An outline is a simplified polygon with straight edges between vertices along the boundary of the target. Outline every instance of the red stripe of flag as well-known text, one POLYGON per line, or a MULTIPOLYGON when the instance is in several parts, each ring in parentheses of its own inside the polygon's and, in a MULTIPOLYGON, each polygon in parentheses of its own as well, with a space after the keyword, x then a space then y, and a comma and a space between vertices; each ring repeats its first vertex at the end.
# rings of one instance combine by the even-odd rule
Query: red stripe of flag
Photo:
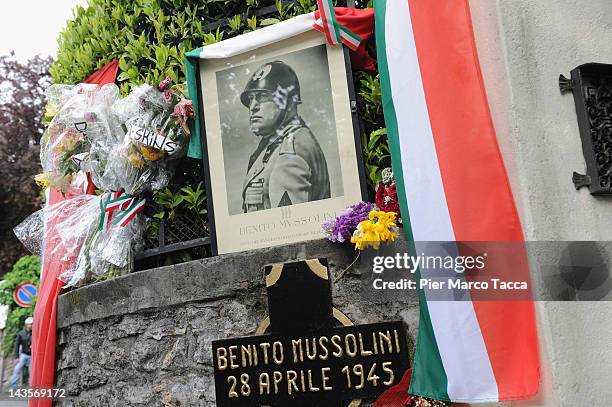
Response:
MULTIPOLYGON (((410 9, 420 67, 434 140, 447 202, 456 241, 523 241, 522 230, 497 142, 479 66, 467 0, 431 0, 425 1, 409 0, 410 9)), ((518 394, 531 395, 536 394, 539 381, 539 362, 533 305, 532 301, 474 301, 474 307, 498 385, 500 400, 512 398, 518 394)), ((514 272, 514 278, 529 278, 525 250, 521 249, 513 263, 520 266, 514 272)))

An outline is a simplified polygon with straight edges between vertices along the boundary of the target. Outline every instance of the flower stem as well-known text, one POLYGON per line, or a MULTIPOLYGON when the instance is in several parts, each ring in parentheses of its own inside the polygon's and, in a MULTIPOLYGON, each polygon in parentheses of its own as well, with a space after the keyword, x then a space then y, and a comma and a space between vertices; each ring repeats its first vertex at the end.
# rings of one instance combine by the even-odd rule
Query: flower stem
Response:
POLYGON ((334 283, 337 283, 346 273, 355 263, 359 258, 361 253, 361 250, 359 250, 357 255, 353 261, 347 267, 342 270, 334 280, 334 283))

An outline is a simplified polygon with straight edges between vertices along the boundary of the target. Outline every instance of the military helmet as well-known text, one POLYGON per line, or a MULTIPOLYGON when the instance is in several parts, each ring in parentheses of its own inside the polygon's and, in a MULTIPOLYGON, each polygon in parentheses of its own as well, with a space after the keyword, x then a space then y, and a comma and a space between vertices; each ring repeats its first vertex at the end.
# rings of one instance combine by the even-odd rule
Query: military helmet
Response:
POLYGON ((273 93, 280 89, 287 91, 287 100, 294 94, 297 98, 297 102, 300 102, 300 87, 298 78, 294 70, 288 65, 281 61, 275 61, 263 65, 252 75, 240 97, 242 104, 248 108, 249 102, 248 92, 265 91, 273 93))

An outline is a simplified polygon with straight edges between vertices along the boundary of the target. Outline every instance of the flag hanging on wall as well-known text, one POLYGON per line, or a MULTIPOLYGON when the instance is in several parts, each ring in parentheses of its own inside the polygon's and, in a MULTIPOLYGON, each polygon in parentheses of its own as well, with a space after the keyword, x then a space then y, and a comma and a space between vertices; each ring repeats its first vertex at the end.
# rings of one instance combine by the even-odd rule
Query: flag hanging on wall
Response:
MULTIPOLYGON (((385 117, 406 234, 419 254, 428 245, 419 242, 435 241, 456 242, 464 241, 513 242, 522 245, 523 235, 493 127, 479 66, 467 0, 375 0, 375 12, 377 51, 385 117)), ((433 300, 428 290, 420 290, 420 325, 409 393, 435 399, 459 402, 492 402, 532 398, 537 392, 539 381, 539 360, 533 301, 482 301, 478 300, 446 301, 433 300)), ((518 275, 529 275, 525 252, 522 248, 515 263, 519 265, 518 275)))

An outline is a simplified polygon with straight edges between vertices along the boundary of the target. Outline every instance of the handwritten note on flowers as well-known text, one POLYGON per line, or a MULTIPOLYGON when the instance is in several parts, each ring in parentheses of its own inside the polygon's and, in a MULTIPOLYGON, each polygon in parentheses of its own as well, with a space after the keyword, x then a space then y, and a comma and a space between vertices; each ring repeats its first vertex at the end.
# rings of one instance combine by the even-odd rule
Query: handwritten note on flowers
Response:
POLYGON ((153 131, 151 131, 135 126, 131 126, 128 132, 128 136, 132 139, 144 145, 158 150, 165 151, 171 156, 177 149, 177 142, 170 140, 167 135, 157 134, 153 131))

